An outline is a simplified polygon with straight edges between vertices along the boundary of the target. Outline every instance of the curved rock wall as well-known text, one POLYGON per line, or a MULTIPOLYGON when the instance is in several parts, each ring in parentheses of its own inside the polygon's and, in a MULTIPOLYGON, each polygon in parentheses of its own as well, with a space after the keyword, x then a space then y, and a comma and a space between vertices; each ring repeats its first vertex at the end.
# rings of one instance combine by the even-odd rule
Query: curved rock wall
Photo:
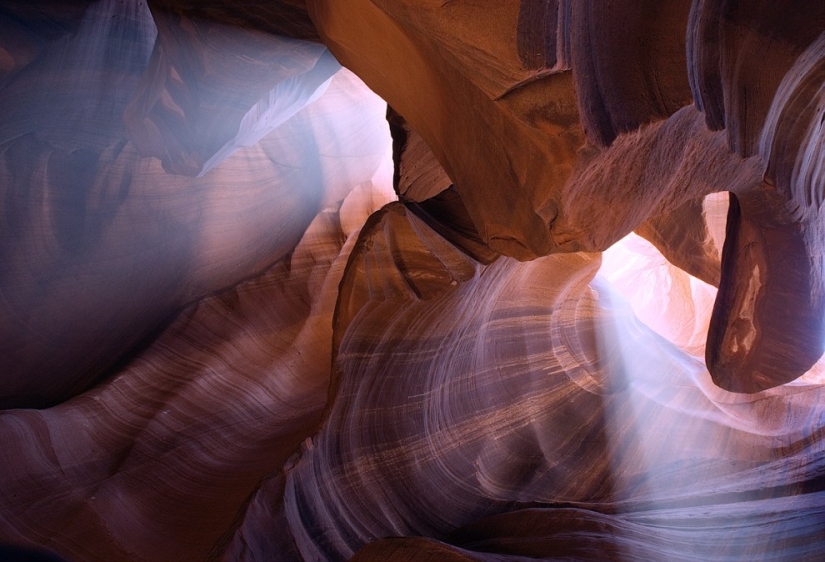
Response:
POLYGON ((522 560, 526 559, 817 560, 825 556, 825 404, 822 200, 825 184, 825 7, 814 1, 483 0, 472 2, 417 0, 92 1, 20 3, 0 0, 0 557, 40 549, 67 560, 522 560))

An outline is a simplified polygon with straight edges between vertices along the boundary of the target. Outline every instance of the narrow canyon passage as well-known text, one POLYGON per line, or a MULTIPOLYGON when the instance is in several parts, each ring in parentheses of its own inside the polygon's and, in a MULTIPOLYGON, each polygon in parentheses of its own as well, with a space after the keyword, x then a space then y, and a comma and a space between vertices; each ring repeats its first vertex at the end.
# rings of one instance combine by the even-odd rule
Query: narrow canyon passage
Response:
POLYGON ((38 555, 67 561, 274 560, 819 560, 825 557, 825 234, 819 213, 825 194, 825 5, 807 1, 494 0, 431 2, 424 0, 208 0, 81 0, 29 4, 0 0, 0 559, 38 555))

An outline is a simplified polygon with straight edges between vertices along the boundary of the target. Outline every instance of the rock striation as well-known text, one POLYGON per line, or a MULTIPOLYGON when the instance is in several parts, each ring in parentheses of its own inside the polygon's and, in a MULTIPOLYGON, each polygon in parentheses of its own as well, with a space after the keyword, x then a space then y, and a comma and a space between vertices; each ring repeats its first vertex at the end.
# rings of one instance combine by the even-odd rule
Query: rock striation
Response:
POLYGON ((648 0, 445 0, 72 1, 26 5, 0 0, 0 517, 0 555, 72 560, 523 560, 528 559, 817 560, 825 556, 825 252, 822 206, 825 189, 825 6, 813 1, 648 0))

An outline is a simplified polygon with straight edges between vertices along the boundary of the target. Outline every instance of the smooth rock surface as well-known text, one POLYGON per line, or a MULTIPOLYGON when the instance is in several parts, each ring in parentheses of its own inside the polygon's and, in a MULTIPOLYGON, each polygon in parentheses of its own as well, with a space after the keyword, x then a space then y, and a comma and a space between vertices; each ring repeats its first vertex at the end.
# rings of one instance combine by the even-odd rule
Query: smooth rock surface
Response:
POLYGON ((73 560, 569 560, 813 561, 825 558, 825 300, 822 205, 825 182, 825 4, 803 0, 616 0, 249 0, 79 0, 28 4, 0 2, 0 555, 73 560))

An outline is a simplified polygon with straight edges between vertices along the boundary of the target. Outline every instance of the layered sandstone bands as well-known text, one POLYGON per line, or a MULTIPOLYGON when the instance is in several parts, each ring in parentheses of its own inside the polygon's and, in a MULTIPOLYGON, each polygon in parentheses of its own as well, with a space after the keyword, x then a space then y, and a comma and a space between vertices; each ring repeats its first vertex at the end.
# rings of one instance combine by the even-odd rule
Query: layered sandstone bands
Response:
POLYGON ((521 560, 530 558, 740 560, 817 560, 825 551, 822 277, 825 79, 825 10, 815 2, 482 0, 471 2, 407 0, 153 1, 126 3, 105 0, 23 6, 0 1, 0 393, 0 543, 44 547, 72 560, 521 560))

